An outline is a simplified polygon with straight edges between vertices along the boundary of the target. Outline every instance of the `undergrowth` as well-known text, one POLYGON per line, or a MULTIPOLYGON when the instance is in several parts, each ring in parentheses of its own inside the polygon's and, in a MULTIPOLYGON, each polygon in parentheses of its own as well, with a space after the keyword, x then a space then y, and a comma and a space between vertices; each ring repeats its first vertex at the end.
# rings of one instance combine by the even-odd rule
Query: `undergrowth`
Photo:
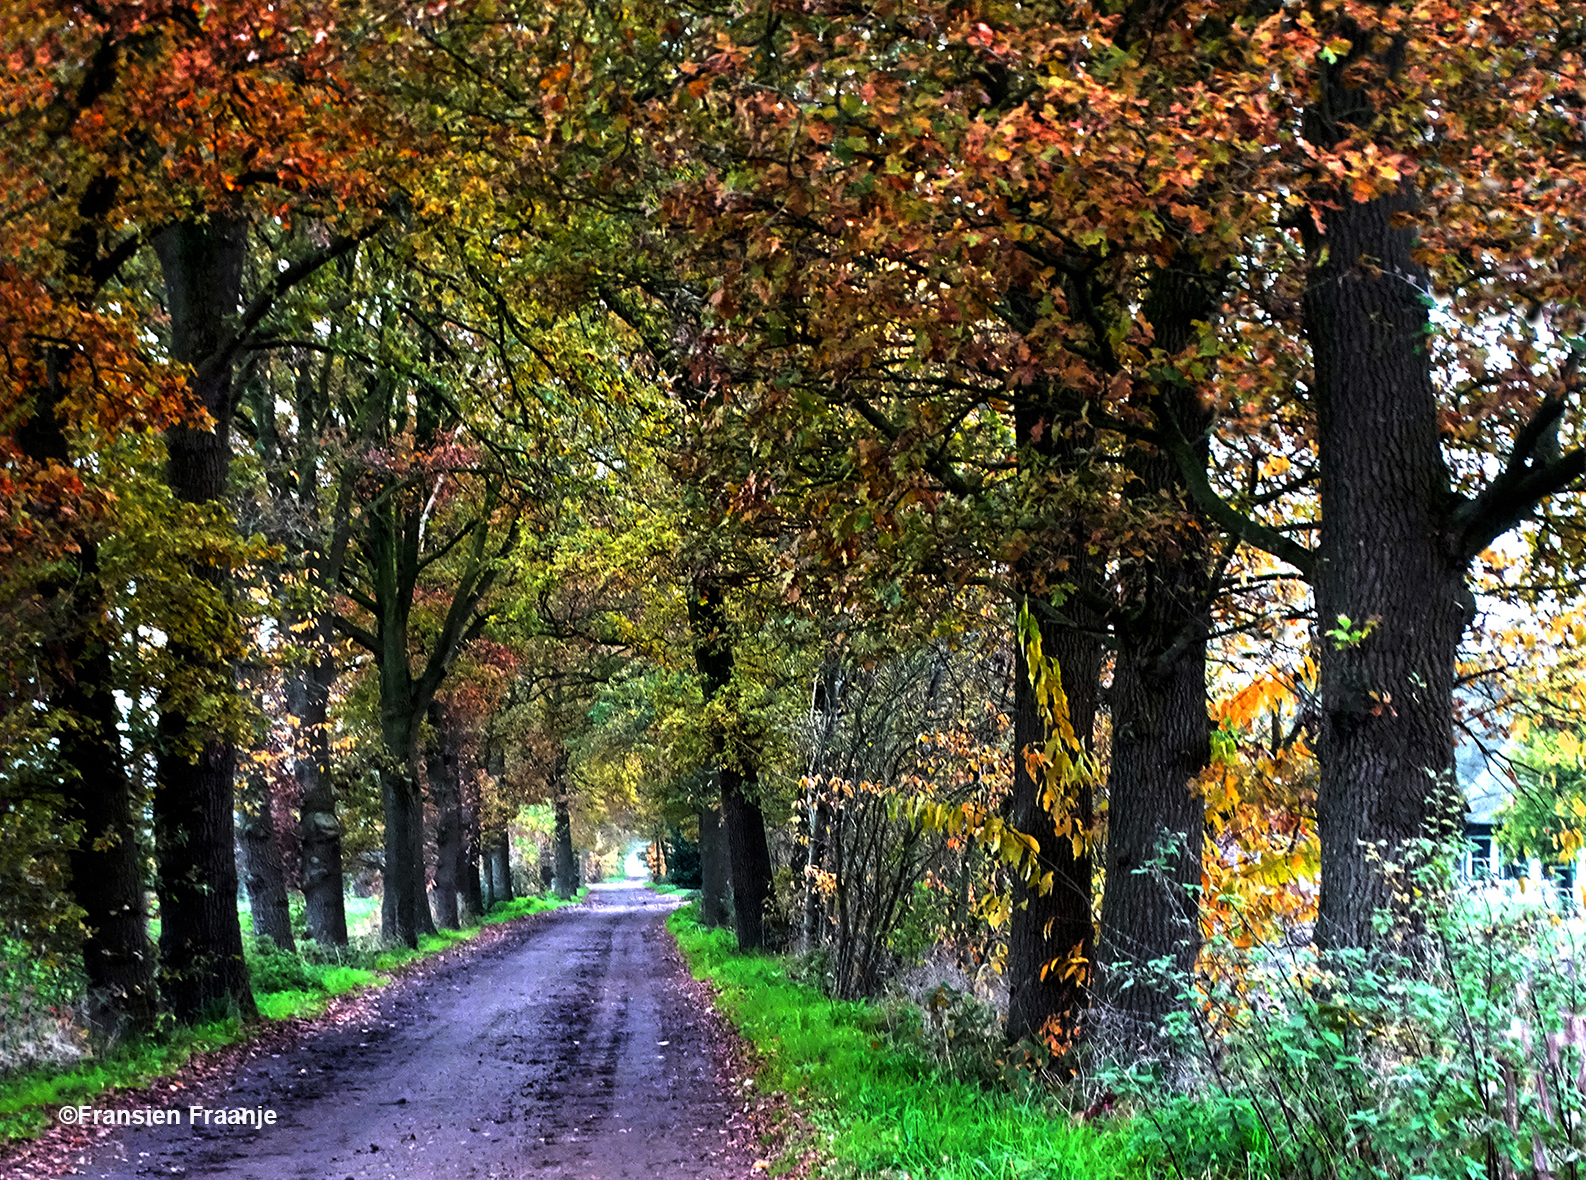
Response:
MULTIPOLYGON (((738 953, 729 931, 704 929, 693 905, 673 913, 667 922, 694 974, 715 985, 718 1004, 764 1060, 758 1080, 763 1089, 786 1092, 826 1136, 824 1176, 957 1180, 1104 1180, 1127 1175, 1119 1132, 1073 1122, 1063 1111, 950 1075, 917 1050, 890 1037, 888 1012, 863 1001, 838 1001, 790 978, 785 961, 768 955, 738 953)), ((791 1165, 785 1161, 769 1169, 772 1176, 791 1165)))
MULTIPOLYGON (((0 1140, 34 1137, 49 1126, 56 1107, 81 1104, 110 1091, 144 1087, 154 1080, 178 1072, 193 1055, 244 1041, 258 1028, 233 1017, 186 1028, 164 1021, 155 1033, 113 1045, 94 1055, 79 1034, 75 1064, 16 1051, 17 1068, 0 1072, 0 1140)), ((575 903, 588 893, 584 888, 572 902, 540 897, 520 898, 495 906, 479 926, 420 937, 418 949, 385 946, 373 937, 355 938, 347 948, 324 948, 304 942, 301 953, 286 952, 267 939, 247 938, 246 954, 257 1007, 265 1019, 312 1018, 323 1013, 333 998, 388 982, 389 974, 403 965, 436 955, 475 937, 483 925, 496 924, 575 903)), ((50 1013, 67 1010, 72 1002, 51 979, 47 988, 38 972, 25 973, 19 968, 6 968, 0 983, 16 986, 0 992, 0 1032, 13 1028, 23 1000, 50 1013)))
POLYGON ((1458 879, 1454 858, 1429 844, 1418 855, 1428 866, 1414 873, 1393 869, 1399 912, 1379 914, 1377 947, 1319 953, 1310 947, 1214 940, 1203 949, 1201 968, 1168 1026, 1170 1050, 1154 1061, 1135 1054, 1111 1065, 1111 1084, 1131 1110, 1132 1150, 1154 1174, 1182 1180, 1556 1180, 1575 1177, 1586 1152, 1586 984, 1579 971, 1586 947, 1581 926, 1534 904, 1458 879))

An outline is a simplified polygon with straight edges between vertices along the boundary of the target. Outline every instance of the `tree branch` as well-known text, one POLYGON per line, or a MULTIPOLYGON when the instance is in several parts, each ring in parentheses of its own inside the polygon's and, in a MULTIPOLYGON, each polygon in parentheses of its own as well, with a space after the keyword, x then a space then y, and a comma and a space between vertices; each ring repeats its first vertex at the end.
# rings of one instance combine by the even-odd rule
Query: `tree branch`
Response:
POLYGON ((1185 436, 1171 413, 1158 415, 1159 442, 1174 460, 1186 487, 1200 510, 1215 524, 1244 543, 1264 551, 1294 567, 1309 581, 1313 577, 1314 553, 1278 531, 1250 518, 1223 499, 1212 486, 1206 472, 1205 462, 1185 436))
POLYGON ((1545 398, 1518 434, 1502 473, 1474 498, 1461 500, 1451 517, 1456 555, 1468 563, 1500 536, 1522 523, 1542 500, 1569 487, 1586 475, 1586 449, 1577 449, 1561 456, 1556 453, 1557 434, 1565 413, 1567 396, 1578 386, 1578 356, 1572 354, 1561 375, 1563 390, 1545 398))

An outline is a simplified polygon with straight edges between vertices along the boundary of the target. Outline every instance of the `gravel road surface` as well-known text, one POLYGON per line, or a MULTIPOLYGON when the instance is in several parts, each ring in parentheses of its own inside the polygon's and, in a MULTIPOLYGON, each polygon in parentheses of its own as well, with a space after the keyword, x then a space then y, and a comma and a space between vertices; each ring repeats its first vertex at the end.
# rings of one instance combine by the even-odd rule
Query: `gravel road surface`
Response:
POLYGON ((728 1129, 734 1109, 729 1047, 715 1017, 705 1010, 661 922, 675 903, 641 888, 621 884, 596 887, 585 904, 549 914, 492 945, 421 978, 393 986, 360 1020, 316 1034, 298 1047, 253 1061, 224 1088, 203 1095, 205 1108, 277 1112, 273 1126, 192 1126, 181 1102, 152 1102, 182 1110, 183 1125, 128 1129, 98 1144, 84 1175, 120 1178, 170 1176, 279 1180, 357 1180, 561 1177, 595 1180, 740 1180, 751 1175, 750 1147, 728 1129))

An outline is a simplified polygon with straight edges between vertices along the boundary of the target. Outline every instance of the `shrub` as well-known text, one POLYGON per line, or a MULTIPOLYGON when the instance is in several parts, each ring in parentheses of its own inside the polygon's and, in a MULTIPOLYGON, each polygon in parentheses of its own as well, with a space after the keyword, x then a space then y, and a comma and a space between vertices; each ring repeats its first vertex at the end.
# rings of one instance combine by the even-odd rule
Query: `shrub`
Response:
POLYGON ((255 993, 269 993, 311 989, 316 986, 317 974, 296 952, 285 950, 267 936, 248 939, 247 954, 251 986, 255 993))
POLYGON ((1151 1170, 1185 1177, 1380 1178, 1391 1180, 1571 1175, 1586 1146, 1586 1007, 1576 964, 1581 961, 1576 931, 1553 915, 1456 882, 1445 857, 1400 892, 1413 911, 1396 921, 1380 919, 1382 946, 1372 951, 1316 952, 1218 943, 1204 950, 1197 987, 1167 1032, 1177 1056, 1171 1061, 1115 1063, 1101 1070, 1104 1081, 1128 1095, 1136 1112, 1132 1150, 1151 1170))
POLYGON ((0 1075, 33 1065, 66 1066, 90 1054, 83 1031, 83 982, 80 973, 39 958, 22 941, 0 936, 0 1075))

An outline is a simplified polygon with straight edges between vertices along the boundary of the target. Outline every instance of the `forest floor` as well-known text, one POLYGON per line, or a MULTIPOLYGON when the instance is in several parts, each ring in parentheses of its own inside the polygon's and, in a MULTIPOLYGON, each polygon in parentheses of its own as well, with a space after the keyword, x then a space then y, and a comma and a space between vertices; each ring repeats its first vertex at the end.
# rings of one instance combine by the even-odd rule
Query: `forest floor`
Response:
POLYGON ((662 921, 678 901, 622 882, 595 887, 584 904, 508 924, 487 945, 460 948, 437 965, 332 1011, 292 1036, 268 1036, 215 1076, 173 1080, 95 1107, 177 1111, 181 1125, 106 1129, 57 1126, 46 1134, 52 1166, 37 1172, 21 1159, 0 1163, 0 1174, 30 1175, 235 1177, 239 1180, 484 1180, 525 1176, 587 1180, 739 1180, 752 1174, 754 1135, 736 1082, 744 1072, 734 1040, 682 964, 662 921), (191 1125, 193 1109, 276 1113, 272 1125, 191 1125))

